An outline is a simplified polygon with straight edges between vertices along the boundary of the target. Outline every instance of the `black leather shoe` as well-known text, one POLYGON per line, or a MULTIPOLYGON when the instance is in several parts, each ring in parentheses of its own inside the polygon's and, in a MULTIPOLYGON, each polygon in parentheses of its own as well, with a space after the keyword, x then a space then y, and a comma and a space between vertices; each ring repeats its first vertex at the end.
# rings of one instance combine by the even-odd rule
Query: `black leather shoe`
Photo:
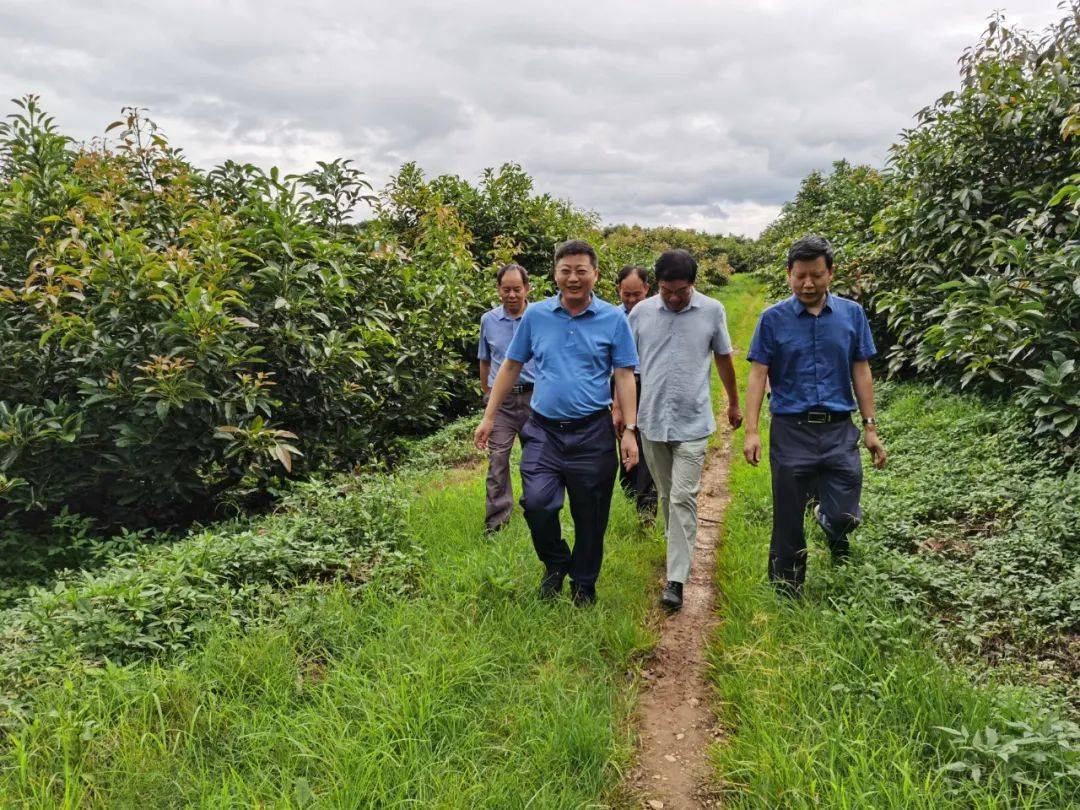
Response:
POLYGON ((540 588, 540 598, 544 600, 553 600, 558 597, 562 590, 565 573, 554 569, 547 569, 541 581, 540 588))
POLYGON ((572 598, 575 605, 581 606, 594 604, 597 600, 596 590, 594 585, 586 585, 575 583, 571 583, 571 590, 572 598))
POLYGON ((668 581, 662 591, 660 599, 660 604, 666 609, 673 612, 681 609, 683 602, 683 583, 674 581, 668 581))

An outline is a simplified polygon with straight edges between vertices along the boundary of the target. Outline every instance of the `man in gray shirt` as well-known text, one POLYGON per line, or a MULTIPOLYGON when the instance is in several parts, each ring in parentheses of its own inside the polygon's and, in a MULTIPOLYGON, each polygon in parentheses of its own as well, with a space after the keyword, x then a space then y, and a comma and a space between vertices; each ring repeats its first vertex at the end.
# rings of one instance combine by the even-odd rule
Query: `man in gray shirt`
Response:
POLYGON ((644 453, 658 490, 665 527, 667 546, 667 582, 661 594, 661 605, 673 611, 682 607, 684 583, 688 580, 697 531, 697 501, 708 438, 716 429, 710 392, 711 357, 715 362, 728 399, 727 419, 736 429, 742 421, 725 311, 721 303, 694 290, 698 264, 686 250, 671 250, 663 252, 653 267, 660 294, 636 305, 628 317, 640 358, 641 392, 638 422, 644 453))

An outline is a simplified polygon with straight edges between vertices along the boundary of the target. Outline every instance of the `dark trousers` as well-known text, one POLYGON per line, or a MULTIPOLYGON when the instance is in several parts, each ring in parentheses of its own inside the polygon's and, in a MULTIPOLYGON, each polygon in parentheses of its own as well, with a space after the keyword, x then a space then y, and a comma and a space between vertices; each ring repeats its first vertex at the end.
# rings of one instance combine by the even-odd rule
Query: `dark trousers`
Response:
POLYGON ((537 555, 549 570, 568 574, 575 585, 588 589, 594 587, 602 564, 604 535, 606 530, 617 465, 614 431, 609 411, 603 410, 588 419, 570 423, 553 422, 534 412, 521 431, 522 453, 520 468, 523 490, 521 501, 537 555), (562 536, 559 517, 566 491, 574 524, 575 541, 572 552, 562 536))
MULTIPOLYGON (((638 447, 639 459, 638 464, 628 472, 620 463, 618 467, 620 484, 627 497, 634 500, 637 510, 650 516, 655 517, 657 509, 657 492, 652 475, 646 462, 640 435, 640 431, 635 431, 633 435, 638 447)), ((638 406, 641 396, 640 375, 635 375, 638 406)), ((624 433, 623 440, 628 440, 628 434, 624 433)))
POLYGON ((510 472, 510 457, 514 440, 520 433, 531 412, 531 390, 508 394, 495 416, 494 425, 489 440, 489 464, 486 487, 485 525, 490 530, 496 530, 509 522, 512 510, 513 496, 510 472))
POLYGON ((850 419, 821 424, 813 424, 797 418, 775 415, 771 424, 769 454, 772 477, 773 523, 769 562, 769 578, 783 590, 798 594, 805 579, 807 550, 804 529, 805 510, 810 500, 816 498, 820 506, 822 524, 833 556, 842 557, 848 552, 848 534, 860 521, 861 513, 859 505, 862 483, 862 469, 858 446, 860 432, 850 419))
MULTIPOLYGON (((634 500, 637 510, 641 513, 655 517, 657 509, 657 493, 652 475, 646 462, 639 432, 635 431, 633 435, 638 445, 639 459, 638 464, 628 472, 622 465, 618 465, 620 485, 627 497, 634 500)), ((629 440, 629 433, 624 433, 623 441, 629 440)))

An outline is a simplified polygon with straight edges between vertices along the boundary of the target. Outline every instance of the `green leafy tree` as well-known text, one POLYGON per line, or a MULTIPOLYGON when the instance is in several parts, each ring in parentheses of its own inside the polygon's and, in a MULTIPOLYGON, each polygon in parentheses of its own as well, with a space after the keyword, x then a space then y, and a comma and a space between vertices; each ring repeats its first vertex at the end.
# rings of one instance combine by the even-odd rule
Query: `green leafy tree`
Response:
POLYGON ((834 162, 831 173, 812 172, 802 182, 795 198, 784 206, 779 217, 762 232, 751 260, 754 269, 764 273, 775 296, 789 294, 786 282, 786 252, 793 242, 805 235, 815 233, 826 236, 834 246, 836 279, 833 287, 840 293, 865 301, 874 288, 875 272, 880 263, 879 246, 883 239, 876 217, 892 199, 893 189, 887 174, 866 165, 854 166, 844 160, 834 162))
POLYGON ((1016 397, 1033 415, 1033 433, 1053 436, 1064 447, 1075 447, 1080 429, 1080 243, 1080 3, 1064 4, 1065 16, 1040 37, 1009 27, 1000 15, 992 17, 980 42, 960 58, 962 85, 919 112, 916 126, 902 133, 885 172, 838 161, 829 175, 812 173, 757 243, 753 264, 765 273, 776 294, 784 294, 783 253, 793 240, 812 231, 828 237, 836 247, 836 289, 866 304, 892 373, 913 373, 993 395, 1016 397))
POLYGON ((1075 367, 1080 351, 1080 216, 1077 193, 1080 141, 1077 137, 1077 111, 1080 100, 1080 4, 1072 4, 1066 16, 1039 39, 1009 27, 999 15, 992 19, 981 42, 960 59, 964 85, 918 113, 918 126, 906 132, 892 154, 892 172, 898 188, 898 200, 882 213, 882 224, 895 256, 882 280, 875 304, 897 339, 889 355, 893 370, 908 368, 955 380, 962 387, 1015 395, 1034 412, 1037 432, 1051 432, 1067 440, 1080 434, 1080 375, 1075 367))
POLYGON ((367 180, 344 160, 320 164, 315 171, 293 177, 231 162, 207 173, 194 169, 139 110, 131 109, 108 129, 110 137, 80 149, 60 133, 34 97, 26 97, 0 127, 0 395, 0 509, 54 510, 62 506, 112 522, 166 522, 188 519, 222 493, 265 492, 284 476, 323 466, 345 467, 392 453, 402 436, 427 433, 468 385, 458 346, 472 331, 470 236, 453 209, 430 205, 417 218, 409 251, 352 227, 353 206, 368 197, 367 180))

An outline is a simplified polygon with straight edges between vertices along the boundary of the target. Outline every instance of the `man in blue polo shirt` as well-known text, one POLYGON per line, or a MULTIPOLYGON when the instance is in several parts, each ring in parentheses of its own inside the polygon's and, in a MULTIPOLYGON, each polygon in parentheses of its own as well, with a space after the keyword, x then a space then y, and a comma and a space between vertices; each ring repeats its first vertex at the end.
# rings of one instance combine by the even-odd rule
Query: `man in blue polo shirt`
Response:
MULTIPOLYGON (((486 486, 485 527, 488 534, 498 532, 508 524, 512 512, 513 498, 509 461, 513 443, 531 413, 530 403, 533 389, 534 371, 532 362, 524 365, 516 385, 512 388, 497 413, 489 442, 489 465, 486 486)), ((478 350, 479 370, 482 389, 486 398, 524 313, 530 288, 527 270, 516 264, 507 264, 500 268, 495 276, 500 305, 486 312, 481 318, 478 350)))
MULTIPOLYGON (((556 249, 554 275, 560 294, 527 308, 493 385, 486 410, 473 438, 480 449, 487 447, 497 412, 527 362, 536 362, 531 416, 522 430, 522 504, 537 554, 546 569, 540 584, 542 598, 554 598, 561 590, 565 576, 569 576, 575 604, 594 603, 617 464, 614 429, 610 415, 612 375, 627 430, 636 431, 636 397, 633 369, 639 360, 626 318, 619 310, 592 295, 599 276, 595 250, 584 240, 570 240, 556 249), (566 490, 575 526, 575 543, 572 551, 562 537, 559 516, 566 490)), ((624 466, 631 469, 638 461, 637 442, 622 442, 621 454, 624 466)))
POLYGON ((858 447, 859 431, 850 418, 857 403, 864 427, 864 443, 878 469, 885 467, 886 453, 876 431, 873 381, 868 361, 876 352, 865 313, 858 303, 832 294, 828 289, 833 277, 833 252, 826 239, 810 235, 792 244, 787 257, 788 279, 793 295, 762 312, 746 358, 752 363, 746 396, 747 409, 744 454, 749 464, 759 464, 762 449, 758 426, 766 379, 771 387, 770 411, 772 415, 769 455, 773 496, 773 522, 768 576, 783 594, 800 595, 806 571, 806 542, 802 521, 809 499, 816 498, 815 518, 822 527, 835 560, 840 561, 849 553, 848 534, 859 524, 862 471, 858 447))

